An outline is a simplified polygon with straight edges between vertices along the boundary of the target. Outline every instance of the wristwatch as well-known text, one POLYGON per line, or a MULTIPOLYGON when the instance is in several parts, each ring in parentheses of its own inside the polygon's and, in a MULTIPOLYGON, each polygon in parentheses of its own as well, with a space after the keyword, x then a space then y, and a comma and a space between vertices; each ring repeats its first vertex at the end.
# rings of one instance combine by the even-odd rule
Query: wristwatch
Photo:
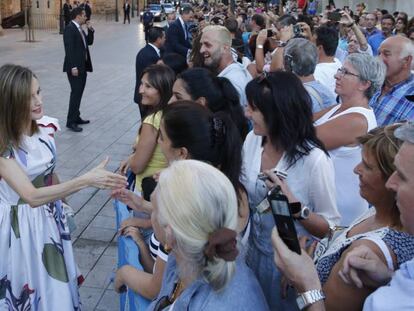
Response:
POLYGON ((322 290, 310 290, 303 293, 298 294, 296 301, 297 305, 300 310, 303 310, 309 306, 321 300, 325 300, 325 295, 322 290))
POLYGON ((265 48, 264 47, 262 44, 258 44, 256 47, 256 48, 261 49, 265 48))
POLYGON ((294 218, 299 220, 303 220, 308 218, 310 213, 310 209, 305 205, 303 205, 299 202, 291 202, 293 203, 289 203, 289 205, 291 212, 292 215, 300 213, 298 217, 293 216, 294 218))

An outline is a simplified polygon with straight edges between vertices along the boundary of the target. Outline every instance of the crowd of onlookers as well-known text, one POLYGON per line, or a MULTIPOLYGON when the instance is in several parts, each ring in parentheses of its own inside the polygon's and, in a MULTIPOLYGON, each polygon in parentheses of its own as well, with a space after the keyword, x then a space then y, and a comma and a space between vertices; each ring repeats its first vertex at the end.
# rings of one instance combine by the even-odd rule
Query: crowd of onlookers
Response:
MULTIPOLYGON (((399 27, 400 20, 409 18, 402 12, 391 15, 384 11, 366 12, 361 3, 353 13, 348 7, 337 9, 331 4, 319 13, 308 14, 314 4, 310 0, 308 9, 291 0, 284 6, 237 6, 234 11, 223 5, 186 5, 167 16, 168 25, 163 28, 153 26, 145 28, 148 43, 137 55, 135 101, 140 107, 142 125, 132 155, 121 166, 124 173, 129 170, 136 175, 135 184, 128 190, 118 190, 113 195, 134 210, 135 216, 120 227, 137 242, 142 253, 140 259, 150 263, 142 272, 125 265, 118 271, 115 286, 117 290, 124 284, 158 305, 164 295, 173 294, 167 302, 179 310, 192 306, 198 310, 200 297, 177 298, 182 290, 185 297, 200 277, 208 284, 208 276, 216 261, 211 261, 192 243, 210 244, 208 237, 221 227, 211 229, 201 237, 205 225, 180 219, 183 229, 176 228, 171 213, 164 224, 154 217, 154 202, 164 190, 158 180, 166 172, 185 165, 176 160, 190 159, 205 162, 217 168, 231 181, 237 197, 238 223, 231 229, 238 234, 240 255, 236 261, 236 275, 245 263, 253 272, 262 290, 252 300, 265 298, 267 309, 297 309, 294 292, 275 263, 271 235, 275 222, 265 203, 268 191, 278 184, 291 205, 299 208, 294 213, 297 234, 302 238, 303 247, 311 249, 322 285, 328 309, 359 310, 373 288, 360 289, 344 284, 337 273, 347 252, 359 245, 366 246, 381 256, 390 269, 396 269, 414 256, 414 238, 404 230, 395 201, 395 192, 386 188, 385 183, 395 169, 394 159, 402 142, 392 135, 400 122, 414 119, 414 109, 411 96, 414 92, 413 76, 411 70, 414 47, 407 32, 399 27), (174 240, 177 236, 189 238, 184 246, 174 240), (194 274, 189 284, 180 284, 188 274, 194 274), (267 181, 257 176, 264 172, 269 177, 267 181), (155 187, 155 193, 150 202, 146 199, 155 187)), ((242 284, 229 281, 222 298, 213 283, 199 291, 207 309, 222 305, 229 309, 250 305, 241 297, 236 301, 225 301, 226 295, 233 295, 253 285, 246 281, 242 284)), ((178 206, 164 202, 174 211, 189 203, 193 196, 184 185, 186 178, 176 176, 183 184, 183 194, 169 186, 165 190, 176 197, 178 206)), ((194 203, 200 216, 212 211, 203 211, 197 200, 210 200, 210 194, 200 195, 194 189, 194 203)), ((223 237, 223 247, 228 248, 228 239, 223 237)))
POLYGON ((337 10, 332 2, 319 14, 319 0, 291 1, 274 6, 237 5, 234 9, 221 4, 181 5, 178 12, 170 13, 165 28, 152 25, 145 28, 147 43, 137 54, 134 100, 140 109, 141 125, 130 156, 121 163, 118 175, 104 171, 105 163, 75 180, 60 184, 53 173, 55 148, 50 128, 54 121, 43 118, 40 89, 36 76, 28 69, 13 64, 0 68, 0 212, 0 247, 16 265, 0 265, 0 286, 7 293, 0 303, 17 304, 16 296, 23 296, 30 305, 47 310, 57 305, 60 291, 63 305, 71 309, 80 307, 76 286, 78 273, 73 258, 66 218, 59 201, 50 202, 88 186, 112 189, 112 197, 126 204, 132 215, 120 225, 120 234, 131 237, 137 244, 143 271, 127 265, 117 270, 114 290, 121 292, 127 288, 152 301, 148 310, 362 310, 413 309, 414 305, 411 298, 414 281, 414 196, 414 77, 411 72, 414 54, 407 14, 400 12, 395 17, 382 10, 369 11, 361 3, 353 11, 347 7, 337 10), (287 228, 275 228, 274 212, 282 213, 282 207, 273 206, 269 197, 275 190, 288 208, 283 215, 291 220, 302 251, 296 252, 278 236, 287 228), (47 273, 37 275, 27 264, 22 253, 32 254, 32 261, 47 273), (42 286, 51 283, 56 285, 56 293, 47 292, 42 286), (34 183, 50 187, 34 189, 27 177, 34 183), (38 298, 46 294, 55 297, 48 301, 38 298), (33 235, 36 247, 27 247, 33 235), (48 232, 39 237, 38 230, 48 232))

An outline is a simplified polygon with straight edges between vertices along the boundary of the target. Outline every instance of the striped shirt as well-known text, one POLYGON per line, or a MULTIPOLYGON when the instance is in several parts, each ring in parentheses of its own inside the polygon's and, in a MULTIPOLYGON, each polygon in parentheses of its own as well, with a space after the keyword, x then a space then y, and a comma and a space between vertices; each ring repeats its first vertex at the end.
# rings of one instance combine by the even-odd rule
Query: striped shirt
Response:
POLYGON ((155 234, 152 234, 150 240, 149 248, 150 250, 151 255, 154 260, 159 256, 163 261, 167 262, 168 258, 168 255, 161 244, 160 243, 155 236, 155 234))
POLYGON ((381 97, 381 90, 377 91, 371 99, 369 104, 373 109, 377 120, 378 126, 383 126, 406 120, 414 120, 414 103, 406 99, 406 95, 414 95, 414 76, 412 73, 409 78, 393 86, 392 89, 381 97))

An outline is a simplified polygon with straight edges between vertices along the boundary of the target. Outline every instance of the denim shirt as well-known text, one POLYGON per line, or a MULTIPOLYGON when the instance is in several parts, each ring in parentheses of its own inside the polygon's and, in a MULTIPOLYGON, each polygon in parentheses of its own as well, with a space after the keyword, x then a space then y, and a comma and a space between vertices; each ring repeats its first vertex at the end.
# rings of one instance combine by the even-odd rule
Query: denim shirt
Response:
MULTIPOLYGON (((202 278, 199 278, 183 291, 180 296, 176 299, 173 307, 174 311, 189 310, 221 310, 225 311, 230 310, 250 310, 261 311, 269 310, 263 294, 258 282, 252 271, 246 265, 243 257, 239 255, 236 261, 236 268, 233 277, 225 288, 218 292, 214 291, 212 287, 202 278)), ((167 266, 163 278, 162 286, 159 295, 150 305, 146 311, 153 311, 159 299, 165 296, 170 296, 173 291, 178 278, 178 269, 175 256, 171 254, 168 259, 167 266)), ((168 311, 168 308, 163 309, 168 311)))

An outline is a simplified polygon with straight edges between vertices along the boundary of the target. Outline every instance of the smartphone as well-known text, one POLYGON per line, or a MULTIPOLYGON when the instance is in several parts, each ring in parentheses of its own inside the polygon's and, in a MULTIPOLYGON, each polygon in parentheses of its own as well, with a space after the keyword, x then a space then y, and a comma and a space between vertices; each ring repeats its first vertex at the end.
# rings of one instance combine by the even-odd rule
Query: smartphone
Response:
POLYGON ((294 220, 291 214, 288 201, 286 196, 281 192, 281 188, 278 186, 273 189, 269 191, 267 197, 279 235, 289 249, 295 252, 300 255, 301 254, 301 250, 295 226, 294 220))
POLYGON ((335 22, 339 22, 342 17, 341 13, 339 12, 329 12, 327 16, 328 20, 334 21, 335 22))
POLYGON ((295 37, 300 36, 302 33, 302 29, 300 25, 293 25, 293 32, 295 37))

